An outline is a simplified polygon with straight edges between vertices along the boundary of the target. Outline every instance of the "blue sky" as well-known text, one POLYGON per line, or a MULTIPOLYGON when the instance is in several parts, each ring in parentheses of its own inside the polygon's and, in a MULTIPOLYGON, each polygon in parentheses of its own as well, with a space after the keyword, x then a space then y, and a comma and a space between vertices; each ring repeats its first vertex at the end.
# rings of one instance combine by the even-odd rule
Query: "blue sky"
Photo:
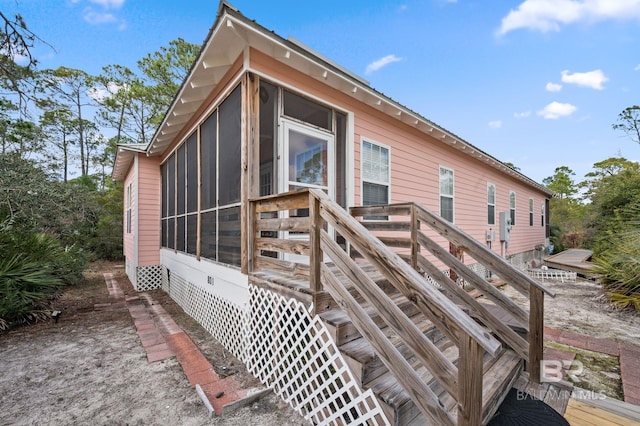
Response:
MULTIPOLYGON (((640 146, 612 127, 622 109, 640 102, 640 0, 401 0, 393 1, 349 0, 298 1, 284 0, 235 0, 231 3, 245 15, 284 37, 293 37, 369 81, 373 87, 503 161, 511 162, 539 183, 562 164, 573 169, 579 182, 595 163, 618 154, 632 160, 640 160, 640 146)), ((31 29, 56 50, 40 44, 35 51, 41 68, 72 67, 97 75, 105 65, 118 64, 134 68, 137 60, 179 37, 193 43, 202 43, 214 21, 219 2, 215 0, 163 1, 151 0, 0 0, 0 10, 7 15, 20 12, 31 29)))

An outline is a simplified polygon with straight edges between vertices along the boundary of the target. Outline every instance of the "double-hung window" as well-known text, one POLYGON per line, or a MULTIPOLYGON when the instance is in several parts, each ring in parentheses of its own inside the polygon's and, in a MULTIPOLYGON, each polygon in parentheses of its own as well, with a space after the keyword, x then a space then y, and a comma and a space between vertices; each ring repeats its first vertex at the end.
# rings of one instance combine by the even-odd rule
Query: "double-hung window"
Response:
POLYGON ((531 197, 529 200, 529 226, 533 227, 534 225, 534 201, 531 197))
POLYGON ((511 225, 514 226, 516 225, 516 193, 512 191, 511 190, 509 197, 510 209, 510 213, 511 225))
POLYGON ((440 216, 446 220, 453 223, 454 219, 454 170, 441 166, 439 169, 439 181, 440 203, 440 216))
POLYGON ((129 183, 127 187, 127 192, 126 215, 126 233, 129 234, 132 232, 132 183, 129 183))
POLYGON ((495 225, 495 208, 496 188, 494 184, 487 184, 487 225, 495 225))
MULTIPOLYGON (((362 144, 362 205, 384 205, 389 203, 390 173, 390 152, 389 148, 363 139, 362 144)), ((387 217, 367 217, 368 220, 383 220, 387 217)))

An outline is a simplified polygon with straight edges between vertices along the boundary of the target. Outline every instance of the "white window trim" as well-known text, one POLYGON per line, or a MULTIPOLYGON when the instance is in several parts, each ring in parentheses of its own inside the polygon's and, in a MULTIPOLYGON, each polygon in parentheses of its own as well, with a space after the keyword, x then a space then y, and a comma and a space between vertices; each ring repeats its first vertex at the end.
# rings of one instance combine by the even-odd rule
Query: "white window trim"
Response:
POLYGON ((133 221, 132 212, 132 201, 133 183, 131 180, 127 186, 127 201, 126 216, 127 214, 126 221, 126 234, 131 234, 133 229, 132 219, 133 221))
MULTIPOLYGON (((497 192, 496 185, 492 183, 488 182, 487 185, 487 211, 488 213, 488 208, 489 206, 493 206, 493 223, 487 223, 488 226, 495 226, 496 224, 496 206, 497 192), (489 203, 489 190, 492 186, 493 190, 493 203, 489 203)), ((488 214, 487 217, 488 219, 488 214)))
POLYGON ((443 196, 446 197, 450 197, 452 200, 452 219, 450 223, 455 223, 455 173, 454 169, 445 166, 439 165, 438 174, 438 184, 439 196, 438 198, 439 208, 438 212, 442 218, 441 212, 442 214, 442 206, 441 201, 443 196), (443 170, 450 171, 452 175, 453 179, 452 183, 453 187, 452 192, 454 193, 451 195, 441 193, 440 179, 441 171, 443 170))
POLYGON ((535 225, 535 202, 533 198, 529 198, 529 223, 530 227, 534 227, 535 225))
POLYGON ((516 222, 517 216, 517 195, 515 191, 510 191, 509 194, 509 208, 510 218, 511 216, 511 210, 513 210, 513 219, 511 225, 511 227, 516 226, 517 220, 516 222), (515 206, 511 207, 511 200, 513 194, 514 201, 514 205, 515 206))
POLYGON ((391 194, 392 160, 391 162, 392 155, 392 151, 390 146, 376 141, 372 139, 361 135, 360 142, 360 204, 363 205, 364 185, 365 182, 381 185, 387 185, 387 198, 389 205, 391 202, 391 194), (388 182, 385 182, 372 179, 365 179, 364 176, 363 166, 364 162, 364 151, 363 147, 365 142, 384 148, 388 150, 388 182))

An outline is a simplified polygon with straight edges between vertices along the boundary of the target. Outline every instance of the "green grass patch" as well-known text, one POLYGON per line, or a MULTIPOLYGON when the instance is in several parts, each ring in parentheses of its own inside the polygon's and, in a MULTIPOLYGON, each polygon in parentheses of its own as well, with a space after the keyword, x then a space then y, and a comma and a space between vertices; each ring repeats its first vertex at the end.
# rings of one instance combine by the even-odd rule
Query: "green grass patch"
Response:
POLYGON ((567 379, 576 386, 600 394, 619 400, 623 400, 622 383, 620 377, 620 366, 618 357, 592 351, 580 349, 565 345, 553 342, 545 342, 545 346, 556 349, 574 353, 576 355, 575 360, 582 364, 575 363, 571 367, 567 379))

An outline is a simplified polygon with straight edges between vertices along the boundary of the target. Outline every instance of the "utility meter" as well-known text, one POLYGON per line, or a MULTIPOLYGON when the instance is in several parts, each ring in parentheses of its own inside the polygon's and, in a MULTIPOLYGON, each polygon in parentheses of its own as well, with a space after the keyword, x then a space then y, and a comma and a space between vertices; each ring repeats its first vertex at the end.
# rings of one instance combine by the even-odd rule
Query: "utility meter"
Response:
POLYGON ((500 241, 509 241, 510 231, 512 227, 510 213, 508 212, 499 212, 499 223, 500 227, 499 231, 500 241))

